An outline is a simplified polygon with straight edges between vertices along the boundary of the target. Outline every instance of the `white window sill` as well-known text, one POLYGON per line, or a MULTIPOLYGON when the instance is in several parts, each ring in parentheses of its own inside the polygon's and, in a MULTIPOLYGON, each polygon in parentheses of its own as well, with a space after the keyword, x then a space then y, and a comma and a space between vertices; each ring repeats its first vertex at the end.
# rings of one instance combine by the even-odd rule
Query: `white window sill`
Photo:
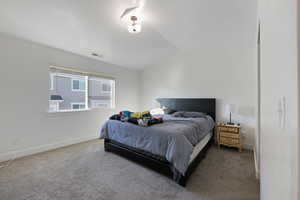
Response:
POLYGON ((70 110, 65 110, 53 111, 49 111, 48 109, 47 113, 51 114, 60 113, 70 113, 79 112, 83 112, 95 110, 97 111, 98 109, 98 111, 101 110, 107 110, 112 111, 110 110, 115 110, 115 107, 111 108, 90 108, 86 109, 70 110))
POLYGON ((91 108, 91 110, 115 110, 115 108, 99 107, 95 108, 91 108))
POLYGON ((112 92, 110 91, 103 91, 102 89, 101 93, 104 94, 112 94, 112 92))
POLYGON ((76 110, 66 110, 52 111, 48 111, 48 113, 65 113, 76 112, 80 112, 89 111, 93 109, 78 109, 76 110))

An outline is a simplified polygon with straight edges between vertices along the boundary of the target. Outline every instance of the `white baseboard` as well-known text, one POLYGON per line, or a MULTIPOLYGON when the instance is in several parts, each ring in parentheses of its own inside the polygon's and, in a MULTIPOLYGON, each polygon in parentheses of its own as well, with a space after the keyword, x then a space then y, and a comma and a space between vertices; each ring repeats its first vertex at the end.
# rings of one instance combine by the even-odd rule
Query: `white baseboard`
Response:
POLYGON ((256 150, 254 148, 253 150, 254 154, 254 158, 255 170, 255 174, 257 179, 260 179, 260 173, 258 165, 257 154, 256 150))
POLYGON ((51 150, 67 146, 79 143, 84 142, 95 139, 99 138, 99 136, 95 135, 86 136, 84 137, 67 140, 55 143, 44 145, 33 147, 28 148, 23 150, 19 150, 2 153, 0 155, 0 162, 8 161, 9 160, 26 156, 51 150))
POLYGON ((254 157, 255 173, 256 178, 259 179, 260 179, 260 173, 258 165, 257 154, 256 149, 255 151, 255 146, 248 144, 243 144, 243 148, 248 150, 253 151, 254 157))
POLYGON ((245 149, 253 151, 253 145, 249 144, 243 144, 243 149, 245 149))

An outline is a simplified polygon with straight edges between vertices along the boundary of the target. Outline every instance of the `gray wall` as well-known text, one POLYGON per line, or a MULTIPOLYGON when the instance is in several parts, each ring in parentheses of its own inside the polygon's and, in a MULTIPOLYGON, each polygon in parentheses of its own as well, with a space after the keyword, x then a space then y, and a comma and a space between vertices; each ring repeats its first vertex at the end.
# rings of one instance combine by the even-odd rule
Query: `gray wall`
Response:
POLYGON ((0 33, 0 45, 2 50, 0 54, 0 83, 1 87, 0 122, 0 160, 5 160, 14 157, 15 153, 19 156, 26 155, 90 139, 97 138, 101 126, 110 115, 122 109, 138 110, 139 103, 138 98, 139 93, 138 88, 138 72, 130 70, 96 60, 90 59, 59 50, 43 46, 4 35, 0 33), (116 78, 116 109, 94 109, 90 111, 59 113, 48 113, 49 85, 49 65, 77 68, 78 70, 106 74, 116 78))
MULTIPOLYGON (((159 97, 191 97, 195 98, 208 97, 212 97, 217 98, 217 121, 225 121, 229 120, 229 114, 225 109, 225 104, 235 104, 236 110, 233 114, 233 121, 242 124, 243 146, 250 149, 254 148, 255 142, 254 143, 257 125, 257 63, 255 62, 256 56, 257 26, 257 1, 236 1, 227 3, 231 6, 230 11, 226 10, 222 15, 222 19, 240 19, 234 22, 234 31, 230 25, 224 27, 222 31, 227 34, 218 34, 219 38, 209 37, 205 37, 206 42, 198 46, 194 49, 180 50, 170 58, 168 58, 153 66, 146 68, 142 73, 140 78, 141 90, 141 100, 143 110, 155 106, 155 99, 159 97)), ((210 24, 209 27, 219 26, 220 21, 216 20, 214 24, 210 24)), ((217 15, 217 19, 221 20, 221 17, 217 15)), ((199 40, 204 39, 201 35, 199 40)))

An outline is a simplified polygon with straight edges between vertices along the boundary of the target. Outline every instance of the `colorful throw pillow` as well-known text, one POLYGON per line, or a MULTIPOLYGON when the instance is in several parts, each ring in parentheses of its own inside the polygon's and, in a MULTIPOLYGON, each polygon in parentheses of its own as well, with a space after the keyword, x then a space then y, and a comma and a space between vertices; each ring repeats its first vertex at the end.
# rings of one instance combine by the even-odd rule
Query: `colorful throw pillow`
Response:
POLYGON ((147 119, 151 119, 152 115, 151 117, 150 111, 147 110, 147 111, 142 112, 142 118, 147 119))
POLYGON ((133 113, 129 116, 132 118, 134 118, 138 119, 142 117, 142 113, 140 112, 134 112, 136 113, 133 113))
POLYGON ((127 118, 131 116, 132 112, 128 111, 121 111, 120 114, 122 117, 127 118))
POLYGON ((136 112, 131 114, 130 117, 133 118, 139 119, 142 118, 146 119, 150 119, 151 117, 150 111, 144 111, 142 112, 136 112))

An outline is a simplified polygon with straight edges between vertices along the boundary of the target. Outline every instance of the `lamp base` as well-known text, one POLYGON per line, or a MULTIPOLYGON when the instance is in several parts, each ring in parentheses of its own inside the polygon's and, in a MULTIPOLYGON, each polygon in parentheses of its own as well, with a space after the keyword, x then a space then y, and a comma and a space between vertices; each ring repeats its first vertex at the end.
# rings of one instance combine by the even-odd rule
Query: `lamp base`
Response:
POLYGON ((235 123, 231 122, 227 122, 227 125, 235 125, 235 123))

